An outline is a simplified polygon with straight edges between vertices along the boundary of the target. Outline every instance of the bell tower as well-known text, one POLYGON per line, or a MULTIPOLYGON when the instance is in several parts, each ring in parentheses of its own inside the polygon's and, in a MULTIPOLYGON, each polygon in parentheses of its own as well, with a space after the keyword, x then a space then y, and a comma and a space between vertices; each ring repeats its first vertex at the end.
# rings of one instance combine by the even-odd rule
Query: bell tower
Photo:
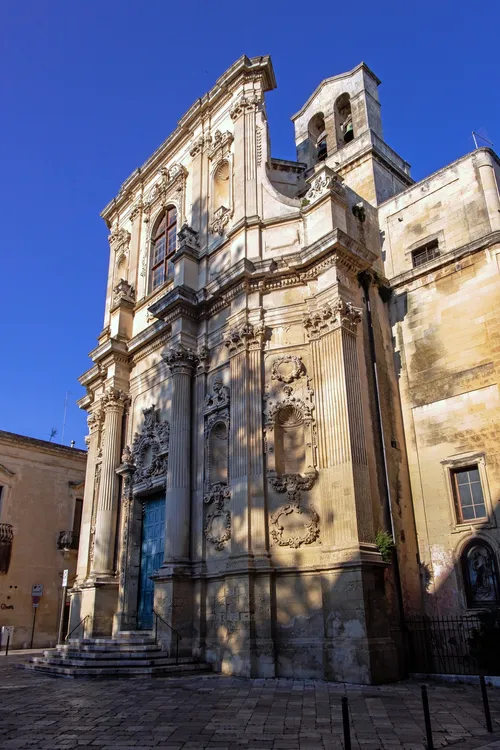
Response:
POLYGON ((351 71, 323 80, 299 112, 293 118, 298 161, 305 163, 309 169, 321 162, 338 172, 348 186, 373 205, 377 205, 405 189, 413 183, 410 174, 410 165, 386 144, 383 137, 378 90, 379 80, 363 62, 351 71))

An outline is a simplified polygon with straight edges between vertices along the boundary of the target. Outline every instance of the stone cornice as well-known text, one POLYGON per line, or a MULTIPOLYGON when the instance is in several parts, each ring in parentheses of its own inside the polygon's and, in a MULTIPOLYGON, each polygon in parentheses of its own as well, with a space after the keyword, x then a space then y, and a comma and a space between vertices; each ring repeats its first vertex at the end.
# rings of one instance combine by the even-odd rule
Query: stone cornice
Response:
POLYGON ((192 316, 199 304, 199 300, 195 291, 184 285, 179 285, 172 289, 156 302, 147 309, 155 317, 164 320, 173 313, 177 313, 175 317, 180 313, 184 314, 188 316, 192 316))
POLYGON ((108 223, 114 211, 122 209, 125 203, 130 200, 130 193, 138 188, 141 182, 148 179, 153 171, 158 168, 159 163, 166 158, 168 152, 177 148, 183 140, 192 135, 192 130, 204 113, 211 110, 227 96, 229 88, 242 76, 258 76, 262 79, 264 91, 270 91, 276 87, 276 82, 270 56, 264 56, 249 58, 244 54, 216 81, 214 86, 202 97, 198 99, 180 119, 177 127, 171 134, 143 165, 135 170, 132 174, 122 185, 117 197, 107 204, 101 215, 108 223))
POLYGON ((444 267, 455 263, 462 258, 475 253, 486 249, 493 245, 500 244, 500 231, 496 231, 441 255, 429 262, 415 268, 412 268, 400 274, 388 279, 391 287, 395 289, 399 287, 408 285, 420 278, 437 271, 444 267))
POLYGON ((84 373, 78 378, 78 382, 84 387, 89 387, 101 378, 101 371, 98 365, 94 365, 88 370, 84 373))
POLYGON ((45 453, 65 455, 85 462, 87 457, 87 451, 63 445, 21 435, 0 430, 0 443, 19 447, 24 446, 27 448, 35 448, 45 453))
POLYGON ((126 358, 128 357, 127 350, 127 343, 123 340, 119 340, 118 338, 110 337, 110 338, 91 351, 89 355, 92 360, 97 363, 101 363, 106 356, 126 358))

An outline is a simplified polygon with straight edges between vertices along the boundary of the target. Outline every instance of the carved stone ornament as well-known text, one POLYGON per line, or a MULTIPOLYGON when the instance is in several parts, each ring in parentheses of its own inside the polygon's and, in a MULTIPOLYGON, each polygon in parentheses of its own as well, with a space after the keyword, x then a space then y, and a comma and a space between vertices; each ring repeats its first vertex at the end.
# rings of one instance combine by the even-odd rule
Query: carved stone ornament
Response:
POLYGON ((204 503, 207 504, 215 503, 218 507, 222 507, 224 505, 225 501, 229 501, 231 497, 231 492, 230 487, 226 484, 222 483, 218 483, 211 486, 205 494, 204 499, 204 503))
POLYGON ((132 304, 135 302, 135 292, 134 288, 128 281, 124 279, 120 279, 117 285, 113 290, 113 308, 123 303, 127 303, 132 304))
POLYGON ((101 399, 101 403, 105 411, 115 409, 120 411, 128 407, 130 400, 129 396, 122 390, 109 386, 106 389, 101 399))
POLYGON ((215 157, 224 158, 229 153, 234 137, 232 133, 228 131, 223 133, 217 129, 214 136, 209 149, 209 158, 214 159, 215 157))
POLYGON ((222 551, 231 537, 231 515, 229 510, 225 509, 220 505, 217 505, 214 510, 207 514, 204 530, 206 539, 214 545, 216 550, 222 551))
MULTIPOLYGON (((167 473, 170 429, 168 421, 159 421, 155 403, 152 406, 143 410, 144 420, 143 428, 141 433, 135 433, 131 451, 132 459, 135 469, 133 480, 134 486, 145 481, 147 485, 152 486, 153 482, 147 482, 154 477, 161 477, 165 479, 167 473)), ((123 463, 130 463, 128 460, 123 463)))
POLYGON ((210 350, 206 345, 202 344, 203 345, 198 346, 196 356, 197 354, 197 371, 199 374, 207 372, 209 367, 210 361, 210 350))
POLYGON ((225 228, 228 224, 232 215, 232 211, 228 208, 224 206, 221 206, 214 211, 214 217, 210 224, 210 229, 213 234, 218 234, 221 236, 224 234, 225 228))
POLYGON ((314 202, 325 195, 333 192, 340 196, 344 197, 345 191, 342 178, 336 173, 329 174, 325 171, 312 180, 311 186, 306 194, 305 198, 308 203, 314 202))
POLYGON ((324 334, 336 329, 340 326, 352 333, 356 333, 357 327, 362 319, 362 311, 349 302, 340 299, 332 305, 328 304, 324 305, 314 312, 304 316, 304 325, 310 339, 318 338, 324 334))
POLYGON ((230 329, 228 334, 224 337, 224 344, 229 350, 229 354, 235 354, 247 348, 251 349, 262 348, 265 338, 266 329, 264 324, 261 320, 258 324, 254 325, 250 323, 245 323, 239 326, 236 326, 230 329))
POLYGON ((211 144, 212 140, 209 134, 198 136, 194 142, 190 150, 190 157, 194 158, 209 148, 211 144))
POLYGON ((247 112, 255 111, 258 106, 261 102, 259 97, 256 95, 244 95, 230 108, 230 116, 233 121, 237 120, 241 115, 247 112))
POLYGON ((319 516, 311 506, 302 506, 295 502, 291 502, 281 506, 271 515, 270 522, 270 535, 276 545, 281 546, 287 546, 295 549, 299 548, 302 544, 310 544, 316 541, 319 536, 319 516))
POLYGON ((108 238, 112 249, 115 253, 116 259, 116 264, 119 266, 123 264, 127 256, 131 237, 131 235, 127 230, 115 228, 108 238))
POLYGON ((213 385, 213 394, 207 394, 205 398, 204 409, 203 411, 205 415, 211 414, 213 412, 229 406, 229 388, 223 385, 222 380, 216 379, 213 385))
POLYGON ((300 377, 304 372, 304 366, 300 356, 290 355, 283 355, 276 358, 273 363, 271 375, 272 379, 277 380, 283 383, 288 384, 300 377))
POLYGON ((193 350, 180 344, 175 344, 169 348, 165 354, 163 354, 163 358, 169 368, 172 375, 179 373, 191 375, 193 368, 197 363, 197 355, 193 350))

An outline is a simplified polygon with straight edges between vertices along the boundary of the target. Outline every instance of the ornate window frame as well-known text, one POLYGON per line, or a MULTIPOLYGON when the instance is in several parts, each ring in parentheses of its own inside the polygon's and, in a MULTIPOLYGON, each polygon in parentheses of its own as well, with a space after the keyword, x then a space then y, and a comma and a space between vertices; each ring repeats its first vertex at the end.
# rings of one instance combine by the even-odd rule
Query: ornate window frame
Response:
POLYGON ((468 530, 473 530, 477 527, 488 529, 496 527, 496 523, 486 470, 486 453, 481 452, 469 452, 446 458, 441 461, 443 468, 450 515, 450 525, 452 533, 462 533, 468 530), (476 464, 479 472, 484 502, 487 514, 486 518, 461 521, 457 513, 453 473, 457 470, 476 464))
POLYGON ((316 461, 316 440, 311 406, 289 392, 285 398, 272 404, 268 410, 266 422, 267 476, 269 482, 277 492, 286 491, 290 494, 302 490, 307 490, 312 487, 317 476, 316 461), (301 473, 279 474, 276 467, 275 438, 276 421, 281 411, 291 407, 301 412, 304 429, 305 457, 306 472, 301 473))
POLYGON ((217 130, 212 140, 212 144, 209 153, 209 158, 212 163, 210 173, 210 231, 214 234, 223 235, 226 227, 233 215, 234 211, 234 187, 233 182, 234 162, 231 147, 234 137, 232 133, 228 131, 221 133, 221 131, 217 130), (215 180, 217 172, 224 162, 228 163, 229 183, 228 206, 215 207, 215 180))

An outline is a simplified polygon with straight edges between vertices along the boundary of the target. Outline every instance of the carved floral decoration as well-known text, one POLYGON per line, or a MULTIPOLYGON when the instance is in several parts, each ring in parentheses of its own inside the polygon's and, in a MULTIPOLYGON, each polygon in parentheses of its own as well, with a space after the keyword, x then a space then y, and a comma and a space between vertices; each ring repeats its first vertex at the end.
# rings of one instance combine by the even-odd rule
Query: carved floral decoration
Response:
POLYGON ((131 451, 127 445, 122 456, 123 463, 133 463, 135 467, 133 478, 134 489, 139 483, 145 483, 146 487, 153 486, 153 477, 160 477, 164 480, 167 474, 170 427, 168 421, 159 421, 155 403, 151 407, 143 410, 144 420, 142 433, 135 433, 131 451))
POLYGON ((362 311, 354 306, 352 303, 339 298, 333 305, 326 304, 314 311, 304 316, 304 325, 310 339, 315 339, 328 332, 340 326, 351 333, 356 333, 357 327, 362 319, 362 311))
POLYGON ((319 538, 319 518, 312 506, 302 504, 302 492, 312 489, 318 474, 316 464, 316 435, 314 417, 313 392, 301 356, 285 354, 275 358, 271 367, 271 382, 268 389, 265 429, 265 448, 267 456, 267 480, 276 493, 287 493, 287 502, 281 505, 270 517, 270 535, 276 545, 296 548, 303 544, 310 544, 319 538))
POLYGON ((231 537, 231 512, 225 505, 231 501, 231 492, 229 482, 229 416, 230 390, 218 378, 213 385, 213 392, 206 394, 203 411, 205 418, 205 476, 204 503, 211 508, 207 513, 205 521, 204 531, 207 541, 213 544, 216 550, 222 551, 231 537), (223 454, 218 449, 214 455, 212 451, 212 438, 217 436, 218 431, 222 433, 226 442, 222 442, 223 454), (213 481, 214 476, 218 481, 213 481))
POLYGON ((271 516, 270 521, 270 535, 274 542, 279 546, 287 546, 295 549, 300 547, 303 544, 310 544, 317 540, 320 532, 319 527, 319 517, 312 507, 300 505, 299 502, 292 502, 283 505, 276 510, 271 516), (299 517, 293 519, 294 523, 291 527, 285 522, 295 514, 299 517), (299 524, 295 523, 299 519, 299 524))
POLYGON ((116 228, 111 233, 108 238, 112 249, 115 253, 116 263, 119 266, 125 262, 128 252, 131 236, 131 235, 127 230, 116 228))

